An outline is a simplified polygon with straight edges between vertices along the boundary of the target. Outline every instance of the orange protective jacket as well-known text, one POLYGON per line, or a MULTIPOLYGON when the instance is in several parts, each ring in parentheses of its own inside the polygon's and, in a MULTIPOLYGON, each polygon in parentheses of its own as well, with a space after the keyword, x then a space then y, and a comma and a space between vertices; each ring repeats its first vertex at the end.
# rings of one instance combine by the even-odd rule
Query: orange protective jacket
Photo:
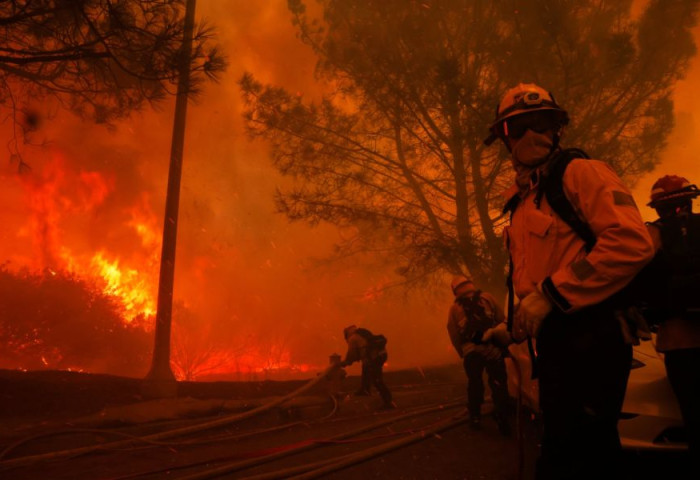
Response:
POLYGON ((538 209, 535 199, 540 176, 546 169, 546 165, 533 172, 530 187, 521 191, 515 184, 506 194, 507 199, 519 194, 520 201, 505 232, 507 243, 513 263, 513 285, 516 296, 521 299, 540 287, 554 306, 567 313, 600 303, 627 285, 654 255, 652 241, 631 194, 609 165, 601 161, 586 159, 573 159, 565 170, 563 180, 564 193, 582 220, 588 224, 596 238, 596 244, 590 252, 586 252, 584 242, 552 209, 543 195, 538 209))

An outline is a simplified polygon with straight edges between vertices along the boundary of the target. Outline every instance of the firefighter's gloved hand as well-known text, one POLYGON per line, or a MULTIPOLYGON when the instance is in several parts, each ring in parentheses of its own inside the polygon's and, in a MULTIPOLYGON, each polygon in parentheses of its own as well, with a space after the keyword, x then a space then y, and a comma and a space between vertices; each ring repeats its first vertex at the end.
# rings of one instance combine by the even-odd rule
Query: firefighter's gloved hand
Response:
POLYGON ((507 329, 507 325, 505 323, 501 323, 495 327, 489 329, 485 331, 481 341, 486 342, 490 342, 497 346, 505 348, 512 344, 515 340, 507 329))
POLYGON ((552 304, 539 290, 535 290, 524 298, 519 304, 514 316, 514 332, 525 331, 531 338, 536 338, 542 325, 543 320, 552 311, 552 304))

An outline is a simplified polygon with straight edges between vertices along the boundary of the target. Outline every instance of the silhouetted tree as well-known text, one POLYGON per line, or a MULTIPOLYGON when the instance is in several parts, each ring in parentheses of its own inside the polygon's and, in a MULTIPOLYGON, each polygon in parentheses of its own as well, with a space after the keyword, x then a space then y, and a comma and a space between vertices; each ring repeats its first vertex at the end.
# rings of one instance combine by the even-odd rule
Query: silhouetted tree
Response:
POLYGON ((295 179, 294 186, 276 192, 277 208, 291 219, 332 223, 356 232, 338 246, 340 255, 380 250, 395 260, 399 273, 411 282, 438 272, 469 271, 483 287, 502 291, 505 255, 500 232, 504 219, 500 217, 501 193, 512 181, 505 149, 482 145, 502 94, 517 83, 535 82, 551 90, 573 118, 563 143, 585 148, 591 155, 608 161, 630 182, 653 167, 673 125, 672 88, 685 73, 695 48, 690 29, 695 25, 698 0, 651 0, 637 19, 631 15, 632 0, 547 0, 543 1, 431 0, 320 0, 322 21, 310 14, 301 0, 288 0, 299 37, 318 57, 317 72, 327 91, 321 102, 313 103, 282 88, 262 84, 247 73, 240 82, 247 106, 245 116, 250 135, 270 141, 274 166, 295 179))
MULTIPOLYGON (((73 111, 99 122, 106 122, 125 115, 147 102, 157 101, 175 90, 183 36, 182 0, 7 0, 0 2, 0 106, 9 108, 18 126, 28 132, 37 127, 39 119, 26 102, 53 96, 73 111)), ((196 92, 198 83, 206 76, 215 77, 226 65, 216 46, 210 45, 211 30, 204 26, 196 32, 191 60, 191 93, 196 92)), ((18 154, 17 147, 11 153, 18 154)))

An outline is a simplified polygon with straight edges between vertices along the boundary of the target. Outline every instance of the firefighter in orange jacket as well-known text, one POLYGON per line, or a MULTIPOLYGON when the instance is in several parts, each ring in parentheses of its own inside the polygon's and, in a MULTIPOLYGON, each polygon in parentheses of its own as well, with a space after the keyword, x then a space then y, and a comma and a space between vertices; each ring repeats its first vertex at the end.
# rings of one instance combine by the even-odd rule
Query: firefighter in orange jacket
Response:
POLYGON ((343 367, 348 366, 357 361, 361 361, 362 365, 361 386, 355 395, 365 396, 369 396, 372 384, 377 389, 384 403, 381 409, 391 409, 396 408, 396 404, 392 401, 392 394, 383 381, 383 366, 389 357, 384 346, 378 347, 373 345, 371 341, 374 335, 366 329, 359 328, 355 325, 350 325, 344 329, 344 336, 348 345, 348 349, 345 358, 340 364, 343 367))
POLYGON ((646 297, 659 299, 654 303, 654 324, 658 323, 656 350, 663 353, 667 375, 678 401, 685 426, 690 454, 696 461, 690 468, 697 467, 700 460, 700 300, 698 296, 700 288, 700 214, 692 212, 692 200, 700 195, 700 190, 685 178, 674 175, 667 175, 659 179, 652 187, 649 205, 657 211, 659 218, 648 225, 657 253, 654 264, 654 279, 646 297))
POLYGON ((467 387, 468 406, 471 428, 477 430, 481 427, 481 407, 484 400, 484 391, 483 374, 486 369, 494 406, 493 417, 497 424, 500 432, 504 435, 510 435, 510 426, 508 421, 509 409, 509 400, 505 362, 505 352, 491 342, 482 342, 484 333, 505 321, 502 309, 491 294, 477 290, 472 280, 464 276, 457 276, 452 279, 451 288, 456 300, 451 306, 448 315, 447 329, 452 344, 462 360, 468 382, 467 387))
POLYGON ((580 150, 563 150, 558 143, 569 116, 549 92, 534 84, 520 84, 507 92, 500 103, 486 143, 501 139, 510 153, 516 184, 505 194, 512 221, 505 233, 512 264, 512 293, 520 300, 515 309, 511 334, 519 341, 526 336, 536 340, 536 365, 539 377, 539 396, 543 427, 540 455, 536 468, 537 479, 588 478, 620 468, 620 445, 617 423, 622 406, 632 358, 632 346, 625 341, 619 321, 617 295, 653 257, 652 241, 629 190, 605 162, 588 159, 580 150), (572 228, 573 220, 557 215, 545 194, 549 178, 560 186, 574 214, 593 236, 593 242, 584 239, 580 231, 572 228), (552 173, 557 163, 570 156, 560 181, 552 173))

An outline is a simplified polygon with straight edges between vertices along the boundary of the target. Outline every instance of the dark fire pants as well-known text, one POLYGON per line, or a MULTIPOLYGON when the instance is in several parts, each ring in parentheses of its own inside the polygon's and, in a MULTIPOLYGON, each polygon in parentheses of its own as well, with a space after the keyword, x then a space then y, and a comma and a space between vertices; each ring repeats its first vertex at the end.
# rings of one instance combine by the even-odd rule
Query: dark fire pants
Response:
POLYGON ((689 452, 693 461, 691 468, 697 467, 700 463, 700 347, 667 351, 663 354, 668 378, 678 400, 688 439, 689 452))
POLYGON ((539 390, 543 427, 540 457, 536 467, 536 478, 549 480, 605 478, 617 478, 621 468, 621 448, 617 424, 622 407, 632 359, 632 346, 624 343, 619 323, 614 316, 612 308, 597 306, 569 315, 554 312, 544 320, 537 342, 537 362, 539 374, 539 390))
POLYGON ((484 399, 484 392, 483 373, 485 368, 488 377, 488 381, 491 391, 494 404, 494 414, 499 415, 506 416, 508 412, 509 398, 507 386, 507 374, 503 357, 492 359, 487 359, 481 352, 471 352, 464 357, 463 362, 464 369, 468 379, 467 392, 469 413, 471 417, 476 418, 480 417, 482 404, 484 399))
POLYGON ((383 382, 383 366, 388 357, 386 353, 377 356, 377 358, 362 362, 361 390, 369 393, 372 385, 376 388, 385 404, 388 405, 392 403, 392 395, 390 391, 383 382))

